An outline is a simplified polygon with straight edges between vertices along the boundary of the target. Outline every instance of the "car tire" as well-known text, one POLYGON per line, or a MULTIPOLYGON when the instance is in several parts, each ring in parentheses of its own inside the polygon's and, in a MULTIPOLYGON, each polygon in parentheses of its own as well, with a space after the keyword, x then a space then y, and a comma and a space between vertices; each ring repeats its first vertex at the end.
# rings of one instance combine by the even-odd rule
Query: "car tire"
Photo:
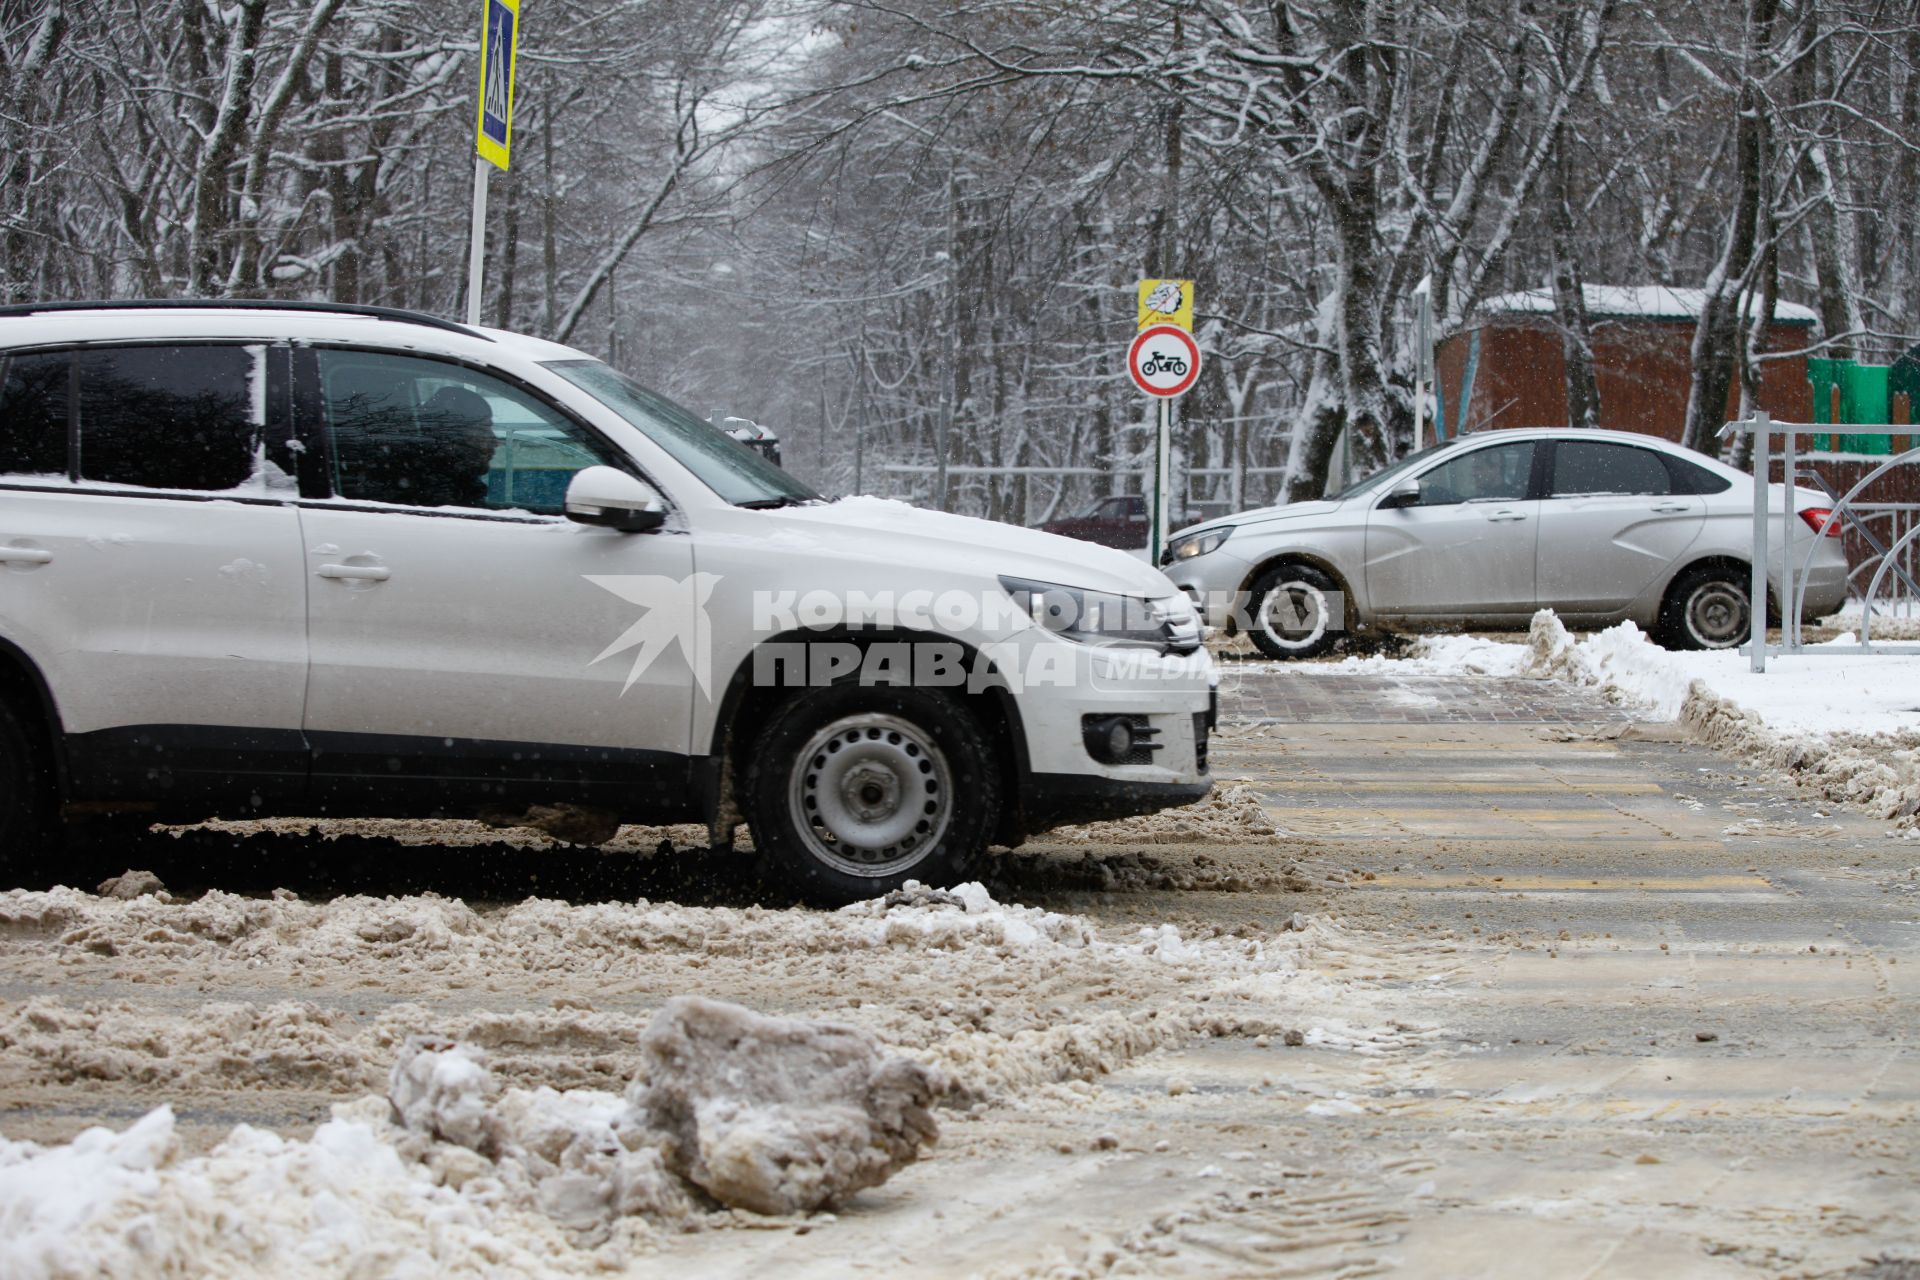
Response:
POLYGON ((972 879, 984 857, 1002 805, 1000 778, 987 737, 968 709, 944 694, 919 689, 841 684, 809 690, 782 707, 761 733, 744 779, 748 821, 765 876, 786 884, 807 901, 834 906, 887 894, 913 879, 940 887, 972 879))
POLYGON ((0 888, 13 887, 11 881, 31 866, 53 844, 53 781, 45 750, 31 726, 5 701, 0 699, 0 872, 8 883, 0 884, 0 888))
POLYGON ((1705 565, 1686 571, 1672 584, 1663 603, 1657 640, 1669 649, 1722 649, 1735 647, 1750 637, 1751 627, 1749 583, 1733 570, 1705 565))
POLYGON ((1284 564, 1264 571, 1256 578, 1248 594, 1247 631, 1256 648, 1269 658, 1280 660, 1306 659, 1328 652, 1338 640, 1345 620, 1340 610, 1339 588, 1328 574, 1305 564, 1284 564))

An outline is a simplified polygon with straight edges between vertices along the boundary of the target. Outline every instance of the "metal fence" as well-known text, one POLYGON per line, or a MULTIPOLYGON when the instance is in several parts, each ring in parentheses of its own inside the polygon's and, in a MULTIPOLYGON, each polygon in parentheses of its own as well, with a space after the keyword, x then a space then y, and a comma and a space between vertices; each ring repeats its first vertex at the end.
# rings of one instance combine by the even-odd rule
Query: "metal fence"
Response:
MULTIPOLYGON (((1752 469, 1757 481, 1770 480, 1776 456, 1786 488, 1786 510, 1771 513, 1771 484, 1754 484, 1751 601, 1767 601, 1770 566, 1780 585, 1781 643, 1769 647, 1766 638, 1767 609, 1754 606, 1748 651, 1754 672, 1764 672, 1768 654, 1851 655, 1866 653, 1920 653, 1920 644, 1875 642, 1872 637, 1874 618, 1913 618, 1920 605, 1920 502, 1868 498, 1867 493, 1890 476, 1911 481, 1920 471, 1920 446, 1885 455, 1839 455, 1802 446, 1808 437, 1828 437, 1841 429, 1832 424, 1776 423, 1765 412, 1722 427, 1722 438, 1738 434, 1752 437, 1752 469), (1850 598, 1860 601, 1860 625, 1855 643, 1809 646, 1803 641, 1802 618, 1807 578, 1821 538, 1837 527, 1848 539, 1850 598), (1830 511, 1803 554, 1791 555, 1794 486, 1814 488, 1824 494, 1830 511), (1844 460, 1848 471, 1861 473, 1837 481, 1817 465, 1844 460), (1780 547, 1771 546, 1772 531, 1780 529, 1780 547)), ((1845 424, 1846 436, 1920 439, 1920 426, 1845 424)))

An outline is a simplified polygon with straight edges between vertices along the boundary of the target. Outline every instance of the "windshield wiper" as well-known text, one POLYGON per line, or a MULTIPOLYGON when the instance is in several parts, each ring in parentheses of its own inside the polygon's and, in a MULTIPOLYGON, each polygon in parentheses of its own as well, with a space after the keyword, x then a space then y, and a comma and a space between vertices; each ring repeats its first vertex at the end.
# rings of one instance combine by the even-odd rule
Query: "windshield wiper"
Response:
POLYGON ((818 501, 817 499, 788 496, 779 496, 743 501, 735 504, 738 508, 760 510, 775 509, 793 506, 810 505, 818 501))

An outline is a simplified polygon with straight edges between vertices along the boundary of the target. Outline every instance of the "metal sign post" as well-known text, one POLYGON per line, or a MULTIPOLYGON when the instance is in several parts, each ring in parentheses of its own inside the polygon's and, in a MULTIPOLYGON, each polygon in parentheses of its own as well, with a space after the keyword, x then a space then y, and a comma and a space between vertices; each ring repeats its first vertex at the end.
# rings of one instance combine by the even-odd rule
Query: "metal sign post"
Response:
POLYGON ((1173 400, 1184 394, 1198 379, 1203 357, 1191 334, 1194 302, 1193 281, 1177 279, 1143 279, 1137 288, 1137 335, 1130 346, 1127 359, 1129 376, 1139 389, 1158 400, 1154 457, 1154 488, 1151 509, 1149 551, 1150 561, 1157 564, 1164 549, 1169 521, 1170 458, 1173 400))
POLYGON ((517 48, 519 0, 484 0, 480 53, 480 84, 465 321, 470 325, 479 325, 481 314, 489 163, 505 172, 509 169, 513 96, 517 48))
POLYGON ((465 321, 469 326, 476 326, 480 323, 483 285, 483 268, 488 186, 488 161, 477 154, 475 158, 465 321))
POLYGON ((1149 548, 1150 563, 1157 564, 1164 549, 1169 525, 1169 482, 1173 400, 1167 396, 1158 399, 1155 459, 1154 494, 1149 548))
MULTIPOLYGON (((1766 616, 1769 537, 1769 485, 1771 465, 1771 424, 1768 412, 1760 411, 1752 415, 1753 506, 1752 519, 1753 552, 1751 562, 1749 607, 1750 613, 1750 668, 1755 673, 1764 673, 1766 668, 1766 616)), ((1788 501, 1783 511, 1783 535, 1785 514, 1793 509, 1791 474, 1786 477, 1788 488, 1788 501)), ((1783 536, 1783 568, 1786 561, 1786 540, 1783 536)))
POLYGON ((1426 428, 1429 421, 1434 421, 1434 444, 1439 443, 1440 432, 1435 411, 1434 393, 1436 377, 1433 342, 1432 281, 1430 275, 1422 278, 1413 291, 1416 314, 1418 375, 1415 406, 1415 449, 1426 446, 1426 428))

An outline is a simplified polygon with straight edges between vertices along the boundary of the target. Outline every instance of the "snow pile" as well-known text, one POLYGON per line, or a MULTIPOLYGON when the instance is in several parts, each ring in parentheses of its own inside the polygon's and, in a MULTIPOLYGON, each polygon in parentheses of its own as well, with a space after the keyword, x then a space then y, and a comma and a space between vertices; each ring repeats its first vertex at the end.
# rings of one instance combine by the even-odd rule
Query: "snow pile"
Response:
POLYGON ((1651 643, 1633 622, 1627 621, 1577 642, 1551 610, 1536 613, 1528 636, 1529 673, 1602 689, 1614 702, 1632 702, 1651 708, 1661 720, 1677 720, 1696 679, 1685 670, 1678 656, 1651 643))
POLYGON ((1731 651, 1679 654, 1652 645, 1630 621, 1576 642, 1550 610, 1534 615, 1528 646, 1532 673, 1599 688, 1617 700, 1642 703, 1662 718, 1679 720, 1693 738, 1749 762, 1780 771, 1832 801, 1854 804, 1912 825, 1920 811, 1920 713, 1909 704, 1920 702, 1913 680, 1920 663, 1890 655, 1862 659, 1856 672, 1837 659, 1775 658, 1764 675, 1744 670, 1748 659, 1731 651), (1766 714, 1743 706, 1734 696, 1760 701, 1766 714))
POLYGON ((40 1077, 67 1082, 126 1082, 139 1085, 178 1084, 196 1088, 275 1087, 358 1089, 373 1086, 376 1078, 343 1013, 305 1002, 277 1001, 263 1006, 227 1000, 200 1005, 187 1016, 157 1014, 141 1002, 92 1001, 73 1006, 50 996, 37 996, 0 1015, 0 1053, 32 1063, 40 1077))
POLYGON ((1525 651, 1515 645, 1472 635, 1435 634, 1415 638, 1411 655, 1405 659, 1351 658, 1332 666, 1336 670, 1374 669, 1404 674, 1446 674, 1461 673, 1499 677, 1523 674, 1526 664, 1525 651))
POLYGON ((181 1155, 170 1107, 159 1107, 121 1134, 93 1128, 63 1147, 0 1141, 0 1274, 20 1280, 72 1276, 430 1276, 578 1273, 619 1267, 659 1224, 678 1225, 723 1205, 771 1214, 809 1213, 884 1181, 938 1138, 931 1106, 945 1085, 936 1071, 885 1052, 867 1032, 838 1024, 769 1017, 726 1003, 695 998, 671 1000, 655 1017, 643 1042, 647 1075, 621 1097, 598 1091, 500 1090, 476 1048, 429 1037, 410 1037, 391 1069, 388 1096, 340 1106, 309 1142, 290 1141, 243 1124, 204 1157, 181 1155))
POLYGON ((848 920, 861 922, 860 932, 889 946, 901 945, 950 949, 972 946, 1025 950, 1048 944, 1073 948, 1087 947, 1093 937, 1085 920, 1035 908, 999 904, 980 882, 967 882, 948 890, 932 889, 917 881, 908 881, 903 888, 883 898, 843 906, 836 914, 848 920))
POLYGON ((648 1080, 628 1093, 635 1115, 665 1136, 661 1149, 668 1167, 724 1203, 771 1215, 810 1211, 882 1182, 938 1138, 931 1103, 946 1087, 939 1073, 906 1059, 885 1056, 872 1035, 850 1026, 769 1017, 718 1001, 682 997, 669 1002, 656 1018, 644 1045, 648 1080))
MULTIPOLYGON (((976 1101, 1006 1097, 1033 1083, 1095 1076, 1182 1034, 1213 985, 1263 973, 1289 975, 1325 939, 1319 933, 1159 929, 1141 936, 1137 923, 1103 933, 1085 916, 999 902, 985 886, 967 883, 947 891, 914 887, 832 912, 529 900, 483 912, 437 896, 249 899, 216 891, 192 902, 97 897, 70 889, 0 892, 0 949, 17 976, 55 992, 77 972, 121 983, 193 983, 213 992, 276 992, 268 999, 153 1004, 133 998, 67 999, 51 993, 0 1009, 0 1055, 39 1082, 215 1091, 302 1088, 350 1096, 377 1086, 410 1037, 428 1035, 485 1051, 490 1075, 503 1085, 618 1091, 643 1070, 644 1038, 658 999, 690 989, 756 1006, 801 995, 953 1080, 957 1091, 976 1101), (1165 1008, 1159 1026, 1107 1025, 1107 997, 1122 1003, 1159 1000, 1165 1008), (289 1000, 276 993, 310 985, 369 994, 366 1004, 289 1000), (487 991, 486 1001, 570 994, 551 1008, 490 1009, 449 992, 487 991), (586 994, 603 992, 625 1007, 595 1010, 586 994)), ((1175 872, 1122 859, 1121 881, 1158 882, 1175 872)), ((1236 877, 1197 853, 1193 874, 1218 889, 1236 877)), ((1290 863, 1276 884, 1310 888, 1290 863)))
POLYGON ((183 1156, 175 1139, 173 1112, 163 1105, 122 1133, 93 1128, 63 1147, 0 1141, 0 1272, 14 1280, 110 1279, 178 1275, 230 1280, 269 1274, 295 1280, 357 1275, 407 1277, 583 1274, 624 1259, 624 1253, 578 1254, 558 1226, 437 1184, 364 1120, 339 1117, 320 1126, 310 1141, 289 1141, 243 1124, 204 1157, 183 1156))
POLYGON ((1272 843, 1279 837, 1257 789, 1244 782, 1218 782, 1206 797, 1192 804, 1126 819, 1065 826, 1041 834, 1037 839, 1045 844, 1173 844, 1272 843))

